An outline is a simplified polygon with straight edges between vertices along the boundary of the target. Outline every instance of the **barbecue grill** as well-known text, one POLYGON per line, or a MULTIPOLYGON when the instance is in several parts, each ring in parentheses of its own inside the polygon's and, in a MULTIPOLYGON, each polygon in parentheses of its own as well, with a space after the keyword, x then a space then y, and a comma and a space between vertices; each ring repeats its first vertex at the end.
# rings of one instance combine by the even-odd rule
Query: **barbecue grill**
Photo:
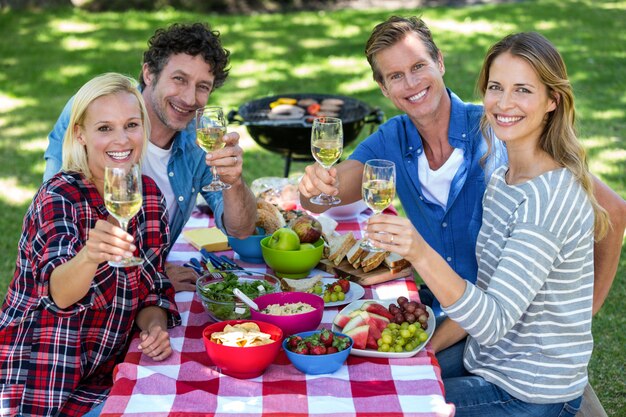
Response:
POLYGON ((327 98, 339 99, 343 101, 338 117, 342 119, 344 135, 344 147, 356 139, 366 124, 371 124, 370 132, 374 131, 375 127, 384 121, 384 113, 378 108, 374 108, 363 102, 350 97, 338 95, 297 93, 269 96, 244 103, 236 110, 231 111, 227 117, 230 123, 244 125, 255 142, 263 148, 275 153, 281 154, 285 159, 284 177, 289 175, 291 161, 312 161, 310 143, 312 123, 313 118, 309 115, 295 119, 272 119, 268 117, 270 110, 270 104, 281 98, 289 97, 297 100, 311 98, 320 102, 327 98))

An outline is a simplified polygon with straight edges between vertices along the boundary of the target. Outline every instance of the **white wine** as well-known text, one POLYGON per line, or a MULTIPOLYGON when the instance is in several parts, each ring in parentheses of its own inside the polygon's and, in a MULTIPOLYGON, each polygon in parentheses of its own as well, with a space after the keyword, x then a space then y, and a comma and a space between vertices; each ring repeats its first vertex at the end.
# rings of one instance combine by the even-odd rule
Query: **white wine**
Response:
POLYGON ((394 182, 386 180, 370 180, 362 184, 362 196, 367 205, 376 213, 380 213, 390 205, 395 195, 395 189, 394 182))
POLYGON ((312 154, 317 162, 319 162, 323 167, 327 169, 331 167, 334 163, 338 161, 342 153, 343 148, 341 141, 333 140, 319 140, 312 143, 312 154))
POLYGON ((208 127, 200 129, 197 129, 196 133, 197 135, 197 142, 198 146, 206 152, 211 152, 223 148, 225 145, 223 138, 226 132, 226 127, 220 126, 213 127, 208 127))
POLYGON ((135 216, 142 206, 142 194, 133 194, 130 199, 122 201, 123 200, 116 200, 112 194, 105 194, 105 205, 110 214, 119 220, 121 219, 128 220, 135 216))

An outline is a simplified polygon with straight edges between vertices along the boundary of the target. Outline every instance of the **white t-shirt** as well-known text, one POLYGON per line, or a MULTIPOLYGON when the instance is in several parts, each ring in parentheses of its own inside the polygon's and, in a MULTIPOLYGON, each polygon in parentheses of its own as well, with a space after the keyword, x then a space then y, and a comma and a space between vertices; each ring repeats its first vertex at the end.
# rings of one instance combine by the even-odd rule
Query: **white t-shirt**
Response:
POLYGON ((451 155, 443 165, 438 170, 431 170, 426 156, 425 152, 421 152, 418 158, 418 177, 421 184, 423 195, 430 201, 437 204, 446 210, 451 183, 457 171, 463 162, 464 153, 463 149, 455 148, 451 155))
POLYGON ((165 197, 168 216, 170 224, 175 210, 176 201, 171 184, 169 180, 167 167, 171 153, 171 148, 165 149, 160 148, 148 141, 148 148, 144 155, 142 162, 142 173, 147 176, 153 179, 165 197))

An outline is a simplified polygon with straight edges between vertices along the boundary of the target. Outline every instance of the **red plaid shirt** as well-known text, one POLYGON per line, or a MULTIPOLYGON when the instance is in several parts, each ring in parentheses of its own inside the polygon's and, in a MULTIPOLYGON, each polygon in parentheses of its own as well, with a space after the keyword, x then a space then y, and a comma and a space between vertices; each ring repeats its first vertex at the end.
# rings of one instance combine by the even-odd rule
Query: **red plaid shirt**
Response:
POLYGON ((0 312, 0 415, 51 416, 81 416, 94 405, 104 400, 112 384, 113 367, 124 359, 137 314, 143 307, 157 305, 168 311, 168 326, 175 326, 181 322, 175 304, 173 287, 164 274, 165 249, 169 243, 169 231, 163 196, 150 178, 143 177, 143 208, 130 222, 129 231, 135 238, 136 255, 146 260, 141 267, 119 268, 109 266, 106 262, 101 264, 85 297, 69 308, 59 309, 49 295, 49 278, 55 268, 71 259, 81 250, 97 220, 109 217, 102 198, 92 184, 76 173, 60 173, 42 186, 33 201, 24 220, 15 273, 0 312))

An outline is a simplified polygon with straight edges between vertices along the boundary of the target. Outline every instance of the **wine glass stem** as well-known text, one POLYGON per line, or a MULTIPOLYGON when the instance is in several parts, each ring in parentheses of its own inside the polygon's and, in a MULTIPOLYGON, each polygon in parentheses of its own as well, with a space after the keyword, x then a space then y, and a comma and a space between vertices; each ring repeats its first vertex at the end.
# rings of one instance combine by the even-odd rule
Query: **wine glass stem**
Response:
POLYGON ((212 182, 214 182, 214 183, 219 181, 219 176, 217 172, 217 168, 214 166, 212 166, 213 179, 212 182))

